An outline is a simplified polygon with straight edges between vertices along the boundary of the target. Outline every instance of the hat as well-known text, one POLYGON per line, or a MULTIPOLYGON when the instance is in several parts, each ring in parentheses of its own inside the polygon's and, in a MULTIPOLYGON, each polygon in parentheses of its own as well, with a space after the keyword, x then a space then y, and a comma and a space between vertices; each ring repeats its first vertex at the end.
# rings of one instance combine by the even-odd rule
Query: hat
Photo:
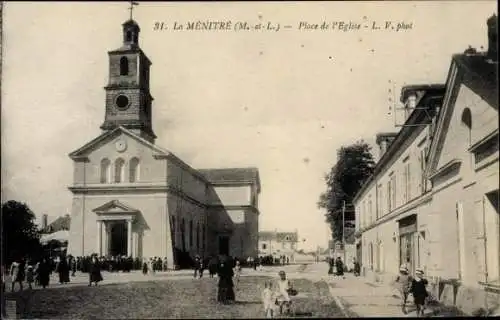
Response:
POLYGON ((402 271, 408 271, 408 270, 407 266, 403 264, 404 265, 401 265, 399 270, 402 271))
POLYGON ((281 275, 285 275, 285 271, 281 270, 281 272, 280 270, 278 274, 281 275))
POLYGON ((423 270, 421 268, 417 268, 415 272, 415 273, 420 274, 424 274, 423 270))

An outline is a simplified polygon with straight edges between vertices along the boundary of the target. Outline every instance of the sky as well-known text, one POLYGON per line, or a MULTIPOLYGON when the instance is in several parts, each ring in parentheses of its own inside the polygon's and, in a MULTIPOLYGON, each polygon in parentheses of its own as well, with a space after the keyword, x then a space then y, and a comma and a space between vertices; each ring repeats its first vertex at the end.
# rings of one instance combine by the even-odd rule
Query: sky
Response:
MULTIPOLYGON (((140 2, 134 11, 134 19, 141 25, 140 46, 153 63, 151 73, 151 92, 153 96, 153 127, 158 138, 156 143, 174 153, 194 168, 259 167, 261 181, 259 229, 266 230, 298 231, 304 249, 327 246, 329 234, 323 211, 317 208, 318 197, 326 188, 324 176, 336 162, 336 149, 361 139, 373 144, 376 132, 395 131, 402 115, 389 114, 389 90, 394 82, 397 94, 404 84, 445 83, 452 54, 462 52, 469 46, 487 48, 486 19, 497 11, 495 1, 357 2, 202 2, 174 3, 140 2), (259 22, 280 24, 280 31, 172 31, 173 22, 184 23, 197 20, 247 21, 253 25, 259 22), (318 24, 338 21, 384 25, 386 21, 411 23, 413 28, 397 32, 390 30, 298 30, 299 23, 318 24), (171 27, 163 31, 154 30, 155 21, 171 27)), ((4 2, 3 35, 2 113, 1 121, 2 201, 15 200, 26 202, 39 218, 43 214, 56 217, 70 212, 72 196, 67 187, 72 184, 72 162, 67 155, 102 133, 99 128, 104 119, 104 90, 108 77, 108 51, 120 48, 122 39, 121 24, 130 17, 126 2, 4 2)))

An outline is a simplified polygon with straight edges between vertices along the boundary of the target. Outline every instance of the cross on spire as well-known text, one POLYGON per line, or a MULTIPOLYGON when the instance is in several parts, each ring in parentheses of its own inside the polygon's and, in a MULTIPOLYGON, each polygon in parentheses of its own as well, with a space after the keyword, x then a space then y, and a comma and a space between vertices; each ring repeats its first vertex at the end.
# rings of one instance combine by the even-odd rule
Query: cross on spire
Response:
POLYGON ((130 12, 130 20, 133 20, 133 12, 134 6, 138 6, 139 4, 139 3, 134 1, 130 1, 130 7, 128 9, 130 12))

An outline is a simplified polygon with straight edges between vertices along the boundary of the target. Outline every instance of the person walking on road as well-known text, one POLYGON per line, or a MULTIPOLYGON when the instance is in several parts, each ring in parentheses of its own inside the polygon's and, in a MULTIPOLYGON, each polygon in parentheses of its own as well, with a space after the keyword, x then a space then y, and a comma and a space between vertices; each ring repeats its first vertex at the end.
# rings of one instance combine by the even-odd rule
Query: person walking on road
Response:
POLYGON ((423 277, 424 273, 422 269, 417 269, 415 272, 415 278, 411 282, 411 287, 410 291, 414 298, 414 302, 416 307, 417 317, 420 317, 424 315, 424 311, 425 301, 428 294, 426 288, 428 281, 423 277))
POLYGON ((410 291, 411 282, 412 280, 408 273, 408 270, 405 264, 400 266, 399 274, 396 278, 395 281, 396 287, 399 292, 401 298, 402 308, 402 313, 407 314, 406 306, 408 295, 410 291))
POLYGON ((344 275, 344 264, 341 258, 342 257, 337 257, 336 262, 335 260, 336 271, 336 275, 345 278, 344 275))

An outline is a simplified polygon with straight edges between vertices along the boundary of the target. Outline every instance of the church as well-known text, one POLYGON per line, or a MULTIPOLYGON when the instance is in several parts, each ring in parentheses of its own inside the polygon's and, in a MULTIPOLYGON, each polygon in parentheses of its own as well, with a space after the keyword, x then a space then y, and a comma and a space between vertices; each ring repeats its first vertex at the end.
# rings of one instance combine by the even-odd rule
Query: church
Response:
POLYGON ((105 116, 100 135, 69 155, 73 162, 73 185, 68 188, 73 194, 68 254, 83 256, 95 253, 101 256, 123 255, 138 258, 160 257, 167 260, 168 268, 176 268, 180 256, 207 256, 223 254, 245 259, 258 254, 258 199, 261 189, 258 168, 245 168, 194 169, 171 152, 157 145, 152 123, 152 106, 153 98, 150 92, 150 71, 152 63, 139 46, 140 26, 132 19, 123 23, 123 44, 119 49, 109 52, 109 82, 105 89, 105 116))

